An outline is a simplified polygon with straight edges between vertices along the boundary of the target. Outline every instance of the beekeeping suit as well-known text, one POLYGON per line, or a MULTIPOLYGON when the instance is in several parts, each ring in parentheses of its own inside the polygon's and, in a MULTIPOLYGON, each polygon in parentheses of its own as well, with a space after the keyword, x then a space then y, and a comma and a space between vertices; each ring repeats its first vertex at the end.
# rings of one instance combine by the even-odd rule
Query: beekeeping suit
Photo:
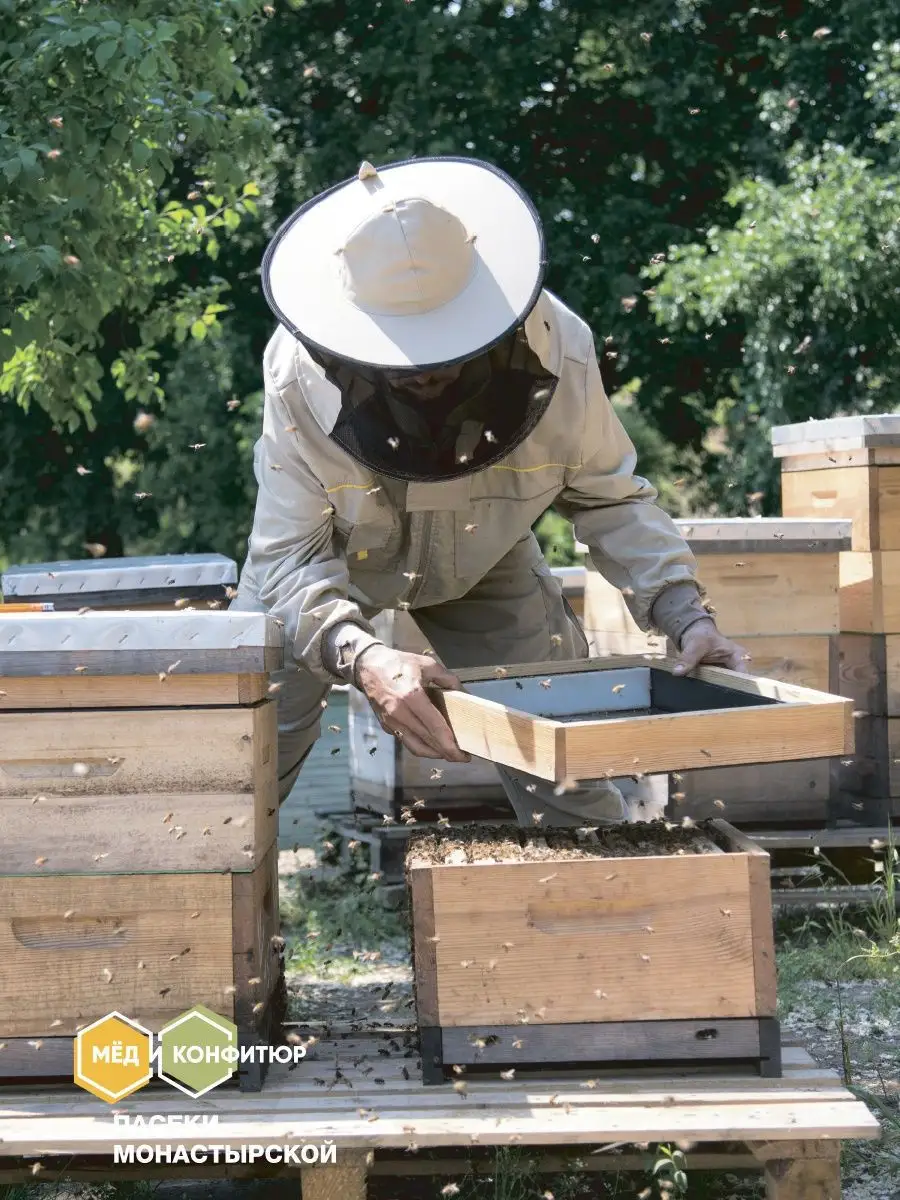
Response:
MULTIPOLYGON (((236 607, 268 611, 284 623, 288 667, 279 679, 279 771, 284 797, 319 731, 323 699, 336 681, 362 685, 387 729, 384 672, 393 661, 379 642, 370 620, 381 610, 406 608, 446 670, 568 660, 588 655, 587 641, 531 531, 550 504, 570 519, 598 569, 621 590, 639 627, 660 629, 679 646, 686 631, 701 622, 712 647, 704 659, 738 667, 738 649, 719 635, 702 603, 694 558, 648 482, 635 474, 636 453, 604 391, 590 328, 542 285, 546 263, 541 225, 529 200, 507 176, 487 164, 461 159, 424 159, 376 169, 365 163, 356 177, 300 207, 276 235, 263 261, 264 288, 279 325, 264 354, 265 410, 254 460, 259 495, 236 607), (385 664, 375 687, 366 664, 385 664)), ((624 818, 620 789, 605 781, 563 792, 526 774, 500 771, 520 821, 539 810, 546 825, 624 818)), ((418 726, 405 730, 409 745, 420 745, 418 726)))

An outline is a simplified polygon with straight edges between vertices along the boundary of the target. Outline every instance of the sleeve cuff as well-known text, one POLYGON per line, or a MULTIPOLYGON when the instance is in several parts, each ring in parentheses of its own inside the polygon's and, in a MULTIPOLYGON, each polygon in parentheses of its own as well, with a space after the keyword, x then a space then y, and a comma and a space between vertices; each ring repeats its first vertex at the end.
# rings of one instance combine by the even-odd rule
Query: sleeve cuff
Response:
POLYGON ((335 626, 324 635, 322 647, 322 660, 327 670, 336 678, 345 683, 355 684, 355 663, 360 654, 371 646, 384 644, 381 640, 355 623, 347 622, 335 626))
POLYGON ((667 637, 680 652, 683 637, 688 628, 700 620, 715 620, 709 610, 705 607, 698 585, 692 581, 684 581, 669 585, 658 595, 651 608, 650 616, 654 627, 667 637))

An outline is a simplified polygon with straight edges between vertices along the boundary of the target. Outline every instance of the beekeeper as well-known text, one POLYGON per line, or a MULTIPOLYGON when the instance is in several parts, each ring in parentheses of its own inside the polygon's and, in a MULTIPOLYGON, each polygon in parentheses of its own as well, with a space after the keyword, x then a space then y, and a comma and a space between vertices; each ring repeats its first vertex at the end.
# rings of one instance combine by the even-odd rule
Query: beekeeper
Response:
MULTIPOLYGON (((280 793, 286 796, 319 732, 324 701, 333 683, 348 682, 365 693, 380 724, 417 756, 466 762, 428 689, 459 687, 453 669, 584 658, 588 644, 531 530, 549 505, 569 519, 599 571, 622 592, 638 626, 666 634, 678 649, 684 671, 706 662, 742 670, 742 649, 721 635, 702 602, 694 558, 648 482, 635 474, 636 453, 604 391, 590 328, 542 285, 548 260, 541 225, 532 203, 511 178, 486 162, 446 157, 396 163, 377 169, 365 162, 353 178, 308 201, 283 224, 266 251, 262 273, 265 296, 279 323, 264 355, 265 395, 263 430, 254 452, 258 494, 248 554, 233 607, 267 612, 284 623, 287 666, 278 676, 280 793), (436 657, 406 653, 379 642, 369 621, 381 610, 407 608, 436 657)), ((624 818, 622 793, 611 781, 564 792, 521 773, 500 771, 520 822, 540 811, 547 826, 624 818)))

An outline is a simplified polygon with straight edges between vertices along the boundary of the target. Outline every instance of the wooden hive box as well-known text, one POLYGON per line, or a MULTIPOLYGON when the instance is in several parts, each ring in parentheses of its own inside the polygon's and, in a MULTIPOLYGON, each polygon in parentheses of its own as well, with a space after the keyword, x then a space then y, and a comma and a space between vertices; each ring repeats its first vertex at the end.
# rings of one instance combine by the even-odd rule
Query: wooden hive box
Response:
MULTIPOLYGON (((838 593, 840 553, 850 542, 850 521, 769 518, 676 521, 697 560, 699 581, 706 587, 720 631, 742 644, 751 657, 748 669, 763 676, 825 692, 839 692, 840 662, 838 593)), ((772 766, 728 768, 700 773, 687 773, 669 782, 673 814, 700 819, 722 813, 738 824, 778 821, 824 821, 830 814, 833 764, 825 758, 772 766)), ((666 639, 640 632, 623 597, 592 565, 588 566, 584 622, 595 653, 665 653, 666 639)))
POLYGON ((853 699, 858 713, 856 753, 836 767, 834 802, 839 815, 860 817, 879 825, 900 814, 900 781, 897 770, 900 675, 900 414, 883 414, 816 421, 774 428, 771 434, 775 456, 781 461, 782 503, 784 514, 799 517, 838 516, 852 521, 852 545, 840 558, 840 692, 853 699))
MULTIPOLYGON (((435 819, 438 813, 467 817, 482 815, 486 811, 501 818, 511 812, 499 775, 491 762, 476 759, 466 764, 424 759, 409 753, 400 742, 381 728, 366 697, 355 687, 349 690, 349 721, 351 793, 355 807, 385 814, 399 820, 402 810, 418 799, 425 800, 425 809, 416 813, 420 820, 435 819)), ((429 645, 407 611, 387 611, 378 615, 373 622, 376 633, 386 644, 405 651, 421 654, 429 645)))
MULTIPOLYGON (((276 705, 267 697, 268 673, 282 664, 281 629, 264 615, 225 612, 57 613, 0 616, 0 947, 4 988, 0 989, 0 1077, 71 1074, 71 1040, 77 1029, 116 1009, 154 1031, 197 1003, 235 1021, 243 1042, 269 1037, 280 1017, 283 1000, 278 937, 276 705)), ((241 1082, 256 1087, 261 1080, 247 1073, 241 1082)))
POLYGON ((237 565, 233 560, 218 554, 188 554, 66 561, 10 566, 0 577, 0 587, 5 602, 24 603, 51 602, 56 611, 78 610, 84 607, 96 609, 168 609, 190 605, 200 608, 216 608, 224 605, 238 583, 237 565))
POLYGON ((515 1069, 744 1063, 766 1076, 780 1074, 775 971, 768 855, 723 821, 689 830, 657 823, 613 827, 597 831, 500 829, 416 835, 406 858, 413 928, 414 973, 424 1081, 431 1084, 460 1077, 449 1069, 515 1069))

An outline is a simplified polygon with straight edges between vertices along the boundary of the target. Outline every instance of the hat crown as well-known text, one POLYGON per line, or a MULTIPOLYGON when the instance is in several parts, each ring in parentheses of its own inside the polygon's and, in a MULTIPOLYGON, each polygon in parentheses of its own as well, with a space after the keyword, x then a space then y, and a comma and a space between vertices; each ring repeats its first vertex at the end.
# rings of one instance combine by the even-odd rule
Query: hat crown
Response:
POLYGON ((422 197, 411 197, 391 200, 382 189, 373 196, 375 210, 364 218, 345 241, 342 250, 341 277, 346 296, 358 309, 374 315, 412 315, 431 312, 451 302, 463 291, 471 279, 475 268, 474 240, 458 217, 435 202, 422 197))

